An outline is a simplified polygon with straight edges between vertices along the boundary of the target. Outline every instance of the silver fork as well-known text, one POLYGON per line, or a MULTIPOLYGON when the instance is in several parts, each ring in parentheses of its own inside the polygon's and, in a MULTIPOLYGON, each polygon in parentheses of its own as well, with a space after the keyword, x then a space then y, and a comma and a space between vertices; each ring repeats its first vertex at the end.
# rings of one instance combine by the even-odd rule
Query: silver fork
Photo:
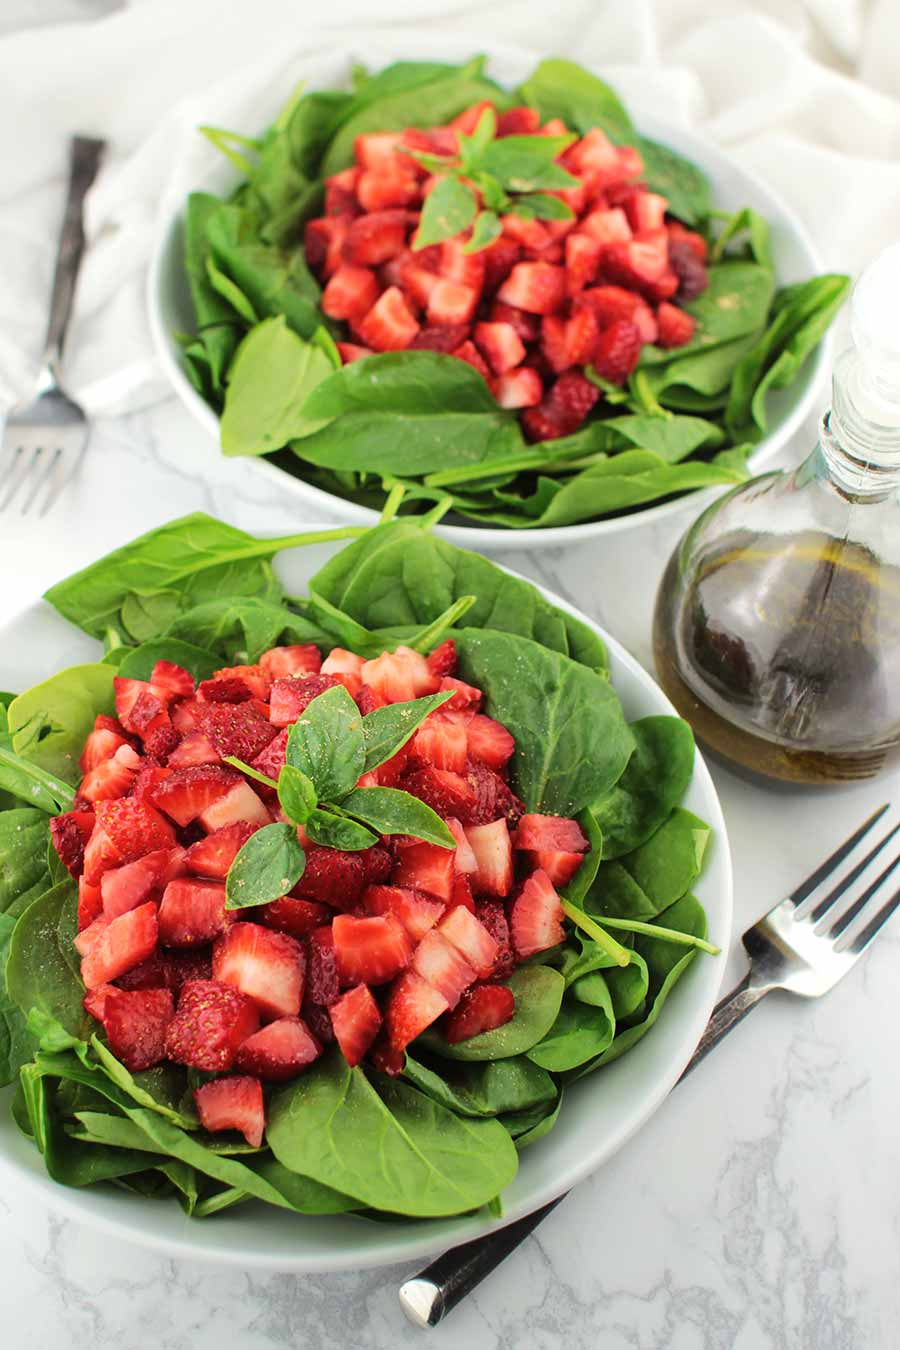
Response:
POLYGON ((63 390, 61 372, 62 353, 84 247, 83 200, 97 173, 106 141, 77 136, 71 140, 69 185, 54 274, 49 320, 41 366, 32 394, 7 412, 0 454, 0 511, 7 509, 18 496, 22 515, 35 504, 43 487, 47 489, 37 514, 43 516, 74 472, 86 446, 90 427, 83 409, 63 390))
MULTIPOLYGON (((745 932, 742 938, 751 966, 743 981, 716 1006, 700 1041, 679 1082, 766 996, 777 989, 811 999, 828 993, 854 965, 900 904, 900 888, 878 907, 874 899, 900 864, 900 852, 875 875, 874 863, 900 831, 900 822, 892 827, 827 890, 824 885, 844 864, 856 858, 861 843, 888 810, 887 804, 874 813, 796 889, 745 932)), ((538 1210, 487 1236, 450 1250, 399 1289, 400 1304, 409 1319, 421 1328, 434 1327, 489 1274, 565 1199, 565 1194, 538 1210)))

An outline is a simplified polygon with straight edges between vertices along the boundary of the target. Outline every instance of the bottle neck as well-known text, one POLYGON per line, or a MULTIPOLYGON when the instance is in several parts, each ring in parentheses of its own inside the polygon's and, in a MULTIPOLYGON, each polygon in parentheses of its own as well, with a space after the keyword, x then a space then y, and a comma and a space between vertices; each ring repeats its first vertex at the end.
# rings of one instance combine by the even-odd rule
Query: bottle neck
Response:
POLYGON ((895 401, 873 380, 858 353, 852 349, 841 356, 834 369, 832 407, 822 418, 820 445, 830 475, 838 488, 848 496, 878 499, 900 490, 900 402, 895 401))

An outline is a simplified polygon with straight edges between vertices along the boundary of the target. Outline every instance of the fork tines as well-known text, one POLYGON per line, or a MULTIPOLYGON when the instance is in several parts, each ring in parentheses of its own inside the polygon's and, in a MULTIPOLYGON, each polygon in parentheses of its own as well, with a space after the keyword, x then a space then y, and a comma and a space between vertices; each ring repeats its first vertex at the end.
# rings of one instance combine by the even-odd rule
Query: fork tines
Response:
MULTIPOLYGON (((792 893, 790 898, 799 911, 798 920, 812 924, 818 933, 822 928, 825 916, 831 914, 838 903, 864 875, 875 860, 900 833, 900 821, 887 831, 862 858, 851 867, 828 893, 807 910, 802 906, 853 852, 890 808, 888 803, 876 811, 803 882, 792 893)), ((900 905, 900 888, 891 896, 860 930, 853 934, 848 932, 889 878, 900 866, 900 851, 846 908, 841 911, 822 935, 833 942, 837 951, 859 955, 900 905)))

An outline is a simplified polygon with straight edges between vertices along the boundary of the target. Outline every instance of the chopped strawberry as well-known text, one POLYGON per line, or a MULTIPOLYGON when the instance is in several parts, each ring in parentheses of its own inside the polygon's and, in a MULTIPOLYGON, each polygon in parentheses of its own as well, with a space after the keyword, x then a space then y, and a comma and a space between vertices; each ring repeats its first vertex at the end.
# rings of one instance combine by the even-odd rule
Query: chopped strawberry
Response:
POLYGON ((526 353, 524 344, 511 324, 500 322, 482 322, 475 326, 475 341, 496 374, 501 375, 519 365, 526 353))
POLYGON ((555 887, 566 886, 572 879, 584 860, 584 855, 579 852, 569 852, 561 850, 539 850, 537 851, 526 851, 524 855, 530 862, 534 869, 539 869, 545 872, 555 887))
POLYGON ((601 129, 594 127, 566 150, 563 159, 566 168, 576 174, 601 174, 606 182, 616 182, 621 181, 620 161, 617 152, 617 148, 601 129))
POLYGON ((248 665, 217 670, 213 679, 201 682, 198 691, 200 701, 234 703, 246 702, 251 699, 268 700, 271 684, 271 680, 259 665, 248 665))
POLYGON ((540 116, 536 109, 525 106, 519 106, 508 110, 500 114, 497 124, 497 138, 512 135, 525 135, 537 133, 540 127, 540 116))
POLYGON ((156 947, 158 932, 156 905, 147 902, 107 923, 81 962, 81 979, 88 989, 110 982, 147 958, 156 947))
MULTIPOLYGON (((449 325, 427 325, 422 327, 410 345, 410 350, 429 350, 449 354, 466 341, 470 332, 470 325, 466 323, 449 325)), ((427 303, 427 299, 422 303, 427 303)))
POLYGON ((87 929, 102 913, 102 894, 99 885, 93 885, 87 881, 83 874, 78 877, 77 925, 79 932, 87 929))
POLYGON ((105 871, 101 878, 100 885, 104 915, 111 920, 143 903, 152 896, 154 890, 161 889, 185 870, 186 851, 179 847, 151 852, 132 862, 105 871))
POLYGON ((510 911, 510 929, 516 953, 520 960, 556 945, 564 940, 563 920, 564 916, 559 898, 550 879, 544 871, 537 870, 526 879, 510 911))
POLYGON ((51 818, 49 822, 51 840, 58 856, 71 875, 77 878, 83 870, 85 848, 91 836, 95 823, 94 811, 71 811, 51 818))
POLYGON ((658 306, 657 317, 659 328, 658 344, 665 348, 678 347, 690 342, 693 337, 696 325, 696 321, 692 315, 674 305, 664 302, 658 306))
POLYGON ((497 944, 497 952, 490 975, 495 979, 505 979, 515 968, 515 961, 504 904, 498 900, 483 899, 478 901, 475 907, 475 913, 481 923, 497 944))
POLYGON ((578 371, 568 370, 558 378, 541 403, 535 407, 526 409, 522 416, 523 425, 530 439, 534 441, 555 438, 571 434, 579 428, 585 417, 600 397, 600 391, 578 371))
POLYGON ((322 663, 321 674, 332 678, 345 686, 353 696, 358 692, 363 682, 362 669, 365 663, 363 658, 352 652, 337 647, 332 649, 322 663))
POLYGON ((474 985, 463 995, 456 1009, 449 1014, 442 1028, 446 1042, 455 1044, 504 1025, 513 1017, 515 1010, 515 998, 511 990, 505 986, 494 984, 474 985))
POLYGON ((465 341, 450 354, 457 358, 464 361, 475 369, 488 384, 491 379, 490 370, 477 347, 470 341, 465 341))
POLYGON ((455 850, 420 842, 399 844, 398 849, 398 859, 391 876, 392 884, 426 892, 446 902, 451 898, 455 867, 455 850))
POLYGON ((394 653, 384 652, 377 658, 364 662, 360 671, 362 682, 368 685, 388 703, 411 700, 437 691, 439 680, 429 669, 424 656, 408 648, 400 647, 394 653))
POLYGON ((475 287, 441 277, 430 289, 427 305, 427 317, 429 325, 447 325, 468 324, 472 319, 479 297, 479 292, 475 287))
POLYGON ((381 884, 388 880, 393 866, 393 857, 388 848, 380 844, 359 852, 359 856, 364 865, 365 873, 366 885, 381 884))
MULTIPOLYGON (((468 820, 476 802, 475 791, 463 775, 450 770, 437 768, 426 762, 425 766, 406 773, 401 780, 401 788, 424 802, 442 817, 452 815, 463 820, 468 820)), ((466 769, 465 742, 465 729, 459 728, 454 730, 453 735, 462 735, 462 768, 466 769)))
POLYGON ((554 315, 546 315, 541 321, 541 345, 544 357, 554 373, 561 373, 573 364, 570 359, 566 336, 567 322, 564 318, 554 315))
POLYGON ((417 198, 419 191, 416 173, 410 168, 403 168, 398 158, 396 165, 391 167, 390 171, 379 169, 366 170, 361 173, 357 185, 357 197, 360 205, 366 212, 376 212, 390 208, 411 205, 417 198))
POLYGON ((613 383, 623 385, 638 364, 642 345, 639 331, 636 325, 628 320, 621 319, 615 321, 602 331, 595 349, 593 361, 594 366, 600 376, 613 383))
POLYGON ((467 755, 467 725, 435 713, 428 717, 415 734, 410 744, 411 757, 441 770, 449 770, 458 775, 465 770, 467 755))
POLYGON ((479 708, 482 700, 482 694, 480 690, 452 676, 442 676, 440 686, 440 692, 452 691, 453 695, 442 707, 458 712, 471 712, 479 708))
POLYGON ((286 725, 251 762, 251 766, 259 772, 271 778, 277 782, 281 769, 286 761, 286 749, 290 728, 286 725))
POLYGON ((389 981, 409 964, 413 948, 405 927, 391 914, 362 918, 357 918, 348 914, 337 914, 333 920, 332 931, 340 981, 343 986, 360 983, 379 984, 389 981))
POLYGON ((356 185, 361 171, 356 165, 333 175, 326 180, 325 191, 325 210, 327 216, 338 216, 347 214, 354 216, 359 213, 356 198, 356 185))
POLYGON ((466 873, 473 873, 477 867, 475 855, 468 840, 462 823, 454 817, 448 817, 445 822, 456 840, 455 868, 457 872, 466 873))
POLYGON ((402 143, 402 133, 394 131, 359 134, 354 141, 354 156, 357 164, 366 169, 388 172, 401 160, 399 153, 402 143))
POLYGON ((349 264, 342 264, 330 278, 324 290, 320 303, 324 313, 337 320, 355 318, 367 312, 375 302, 378 292, 378 285, 375 275, 370 269, 349 264))
POLYGON ((368 775, 364 774, 360 780, 360 786, 396 786, 407 767, 410 752, 408 745, 403 747, 393 756, 368 775))
POLYGON ((507 729, 493 719, 477 713, 466 722, 465 727, 469 758, 480 761, 495 769, 500 769, 508 762, 515 750, 515 741, 507 729))
POLYGON ((91 923, 78 932, 73 941, 73 945, 80 956, 86 956, 98 942, 102 935, 109 926, 110 920, 101 912, 91 923))
POLYGON ((160 941, 164 946, 189 947, 208 943, 224 931, 227 921, 225 906, 225 885, 221 882, 195 880, 191 878, 175 878, 166 886, 159 908, 158 920, 160 941))
MULTIPOLYGON (((144 739, 144 749, 147 756, 158 761, 166 761, 169 754, 177 748, 180 740, 179 735, 171 723, 167 722, 148 733, 144 739)), ((133 792, 137 789, 138 780, 136 778, 133 792)))
POLYGON ((454 877, 452 896, 447 909, 451 909, 458 906, 464 907, 473 914, 475 913, 475 903, 468 875, 457 871, 454 877))
POLYGON ((473 133, 481 120, 484 113, 489 109, 497 112, 490 100, 481 100, 463 111, 450 121, 449 126, 452 130, 468 135, 473 133))
POLYGON ((88 866, 88 855, 92 848, 95 835, 102 834, 108 843, 102 851, 106 860, 103 866, 116 865, 131 861, 157 849, 169 847, 175 842, 173 828, 153 806, 144 801, 126 799, 98 802, 95 827, 85 852, 85 871, 90 882, 96 882, 100 876, 94 876, 88 866))
POLYGON ((565 247, 567 290, 571 297, 590 284, 596 276, 599 265, 602 245, 599 240, 581 232, 575 232, 567 235, 565 247))
POLYGON ((270 721, 274 727, 283 727, 292 724, 299 718, 312 701, 327 690, 336 686, 338 681, 326 673, 315 675, 305 675, 276 679, 271 689, 270 710, 270 721))
POLYGON ((521 817, 513 838, 513 846, 518 850, 558 850, 583 853, 588 849, 588 842, 577 822, 571 818, 533 813, 527 813, 521 817))
POLYGON ((344 365, 363 359, 374 354, 371 349, 359 344, 338 341, 336 344, 341 360, 344 365))
POLYGON ((211 955, 208 949, 198 950, 165 950, 158 948, 148 958, 118 978, 116 983, 119 988, 130 990, 167 988, 175 993, 180 991, 184 984, 192 980, 211 979, 211 955))
POLYGON ((330 920, 331 914, 326 906, 316 902, 290 896, 285 896, 253 911, 253 918, 271 928, 286 933, 295 938, 301 938, 330 920))
POLYGON ((419 325, 408 307, 402 291, 395 285, 385 290, 376 302, 358 323, 359 336, 366 345, 377 352, 400 350, 409 346, 419 329, 419 325))
POLYGON ((475 792, 476 800, 466 824, 478 825, 490 823, 502 817, 512 829, 524 813, 524 806, 504 781, 488 766, 478 761, 472 761, 467 768, 467 779, 475 792))
POLYGON ((418 942, 437 923, 444 911, 443 903, 417 891, 396 886, 380 885, 369 885, 363 895, 362 902, 367 913, 373 915, 391 914, 398 919, 414 942, 418 942))
POLYGON ((180 826, 185 826, 197 818, 211 805, 220 799, 241 779, 237 771, 218 765, 201 765, 177 770, 170 774, 148 794, 149 800, 163 811, 180 826))
POLYGON ((396 1053, 402 1050, 448 1009, 448 1003, 440 992, 414 971, 410 970, 403 973, 394 983, 389 993, 384 1016, 389 1045, 396 1053))
POLYGON ((200 728, 200 719, 204 712, 204 706, 197 698, 182 701, 172 706, 170 710, 172 724, 180 735, 184 736, 200 728))
POLYGON ((593 359, 600 335, 599 324, 593 312, 586 307, 575 311, 566 322, 565 335, 566 354, 569 366, 583 366, 589 364, 593 359))
POLYGON ((194 692, 195 680, 185 668, 161 658, 156 662, 151 673, 150 681, 153 691, 161 700, 168 702, 172 700, 191 697, 194 692))
POLYGON ((93 729, 86 739, 80 756, 79 763, 82 773, 87 774, 112 757, 121 746, 129 744, 127 737, 124 733, 124 729, 117 731, 101 723, 101 718, 104 722, 112 722, 116 726, 120 726, 116 719, 106 718, 102 715, 98 715, 93 729))
MULTIPOLYGON (((376 266, 399 254, 406 247, 407 214, 404 210, 390 209, 361 216, 350 223, 343 244, 343 257, 347 262, 360 266, 376 266)), ((307 225, 307 238, 310 229, 307 225)))
POLYGON ((263 653, 259 660, 259 665, 271 682, 283 677, 320 674, 322 658, 318 648, 312 643, 274 647, 263 653))
MULTIPOLYGON (((493 293, 507 278, 515 265, 523 257, 521 248, 517 241, 502 235, 482 251, 485 263, 484 286, 484 294, 493 293)), ((491 318, 499 317, 492 313, 491 318)))
POLYGON ((457 660, 456 646, 453 638, 448 638, 426 656, 426 663, 431 674, 439 678, 453 674, 456 668, 457 660))
POLYGON ((115 676, 113 682, 115 694, 116 715, 126 730, 142 736, 167 720, 167 715, 163 701, 154 692, 153 687, 149 682, 115 676))
POLYGON ((539 252, 551 243, 551 238, 544 223, 536 219, 531 219, 511 213, 501 217, 501 224, 503 235, 528 251, 539 252))
POLYGON ((293 1078, 321 1055, 321 1045, 301 1017, 287 1016, 272 1021, 243 1041, 237 1052, 236 1067, 241 1072, 250 1073, 265 1081, 280 1082, 293 1078))
POLYGON ((167 1030, 174 1017, 174 1005, 171 991, 163 988, 129 991, 110 987, 106 994, 100 1016, 108 1039, 110 1049, 129 1071, 138 1072, 159 1063, 165 1056, 167 1030))
POLYGON ((330 925, 317 928, 310 933, 305 943, 308 961, 307 966, 306 995, 307 1001, 324 1008, 330 1007, 339 997, 339 982, 337 960, 332 929, 330 925))
POLYGON ((303 947, 292 937, 251 922, 235 922, 215 942, 213 950, 213 978, 223 983, 235 986, 254 1000, 265 1019, 298 1015, 303 995, 306 962, 303 947))
POLYGON ((658 194, 639 190, 625 203, 625 210, 633 230, 637 235, 663 227, 668 204, 667 199, 658 194))
POLYGON ((215 800, 202 811, 199 817, 200 824, 209 833, 233 824, 244 822, 260 825, 271 824, 271 816, 258 795, 245 780, 239 779, 220 797, 215 800))
POLYGON ((497 292, 499 299, 506 303, 535 314, 552 314, 561 308, 565 300, 566 284, 566 274, 564 268, 544 262, 520 262, 514 266, 506 280, 497 292))
POLYGON ((672 243, 677 241, 689 246, 697 259, 702 264, 706 264, 708 253, 708 246, 704 237, 698 233, 688 229, 677 220, 667 220, 665 226, 669 239, 670 252, 672 243))
POLYGON ((438 932, 460 952, 481 978, 491 973, 500 947, 489 931, 467 906, 459 905, 449 910, 438 926, 438 932))
POLYGON ((325 847, 311 846, 306 849, 306 867, 294 891, 295 895, 324 904, 342 911, 353 909, 356 905, 367 881, 365 860, 361 852, 347 852, 325 847))
POLYGON ((241 821, 220 829, 191 845, 187 851, 186 858, 187 869, 196 875, 224 881, 238 851, 259 826, 249 822, 241 821))
POLYGON ((680 301, 690 301, 704 292, 708 286, 708 273, 703 263, 699 261, 695 250, 689 242, 674 239, 669 235, 668 253, 670 268, 677 278, 678 284, 676 293, 680 301))
POLYGON ((489 316, 492 322, 499 323, 506 323, 513 327, 524 344, 536 341, 540 335, 541 327, 540 316, 528 313, 512 305, 506 304, 500 300, 495 300, 491 306, 489 316))
MULTIPOLYGON (((415 262, 409 262, 403 268, 403 288, 414 305, 423 308, 427 308, 432 293, 441 281, 440 276, 415 262)), ((436 334, 444 325, 427 325, 415 334, 409 346, 415 348, 422 333, 436 334)), ((455 329, 459 327, 468 329, 468 323, 459 325, 450 325, 455 329)))
POLYGON ((233 756, 250 763, 277 734, 273 726, 257 709, 253 703, 235 704, 198 704, 198 726, 209 738, 221 756, 233 756))
POLYGON ((133 784, 141 762, 140 758, 129 744, 125 743, 116 749, 112 757, 99 763, 85 775, 78 792, 86 801, 95 803, 121 797, 128 793, 133 784))
POLYGON ((459 141, 456 131, 449 127, 438 127, 429 129, 409 128, 403 131, 400 139, 403 147, 436 155, 455 156, 458 152, 459 141))
POLYGON ((577 297, 576 308, 591 307, 602 330, 618 320, 630 320, 638 329, 642 342, 655 342, 657 334, 657 324, 653 312, 643 297, 620 286, 604 285, 590 288, 577 297))
POLYGON ((513 878, 512 859, 512 847, 506 820, 500 819, 486 824, 466 827, 466 836, 475 855, 477 866, 470 879, 475 895, 507 896, 511 890, 513 878))
POLYGON ((240 1132, 252 1147, 259 1148, 264 1140, 265 1113, 262 1088, 258 1078, 246 1076, 230 1076, 208 1082, 193 1091, 194 1100, 201 1123, 206 1130, 212 1132, 234 1129, 240 1132))
POLYGON ((116 986, 109 984, 105 984, 88 991, 81 1002, 87 1012, 98 1021, 102 1022, 106 1005, 107 996, 116 991, 116 986))
POLYGON ((354 215, 358 214, 358 209, 354 206, 353 211, 312 220, 307 223, 304 234, 304 244, 306 259, 310 267, 327 277, 333 274, 344 260, 344 250, 354 215))
POLYGON ((462 993, 476 978, 476 972, 455 945, 437 929, 431 929, 416 947, 412 960, 412 969, 439 992, 449 1008, 455 1007, 462 993))
POLYGON ((254 1001, 234 987, 211 980, 194 980, 186 983, 182 988, 175 1017, 169 1026, 166 1038, 166 1056, 176 1063, 209 1072, 221 1072, 233 1068, 240 1045, 259 1028, 259 1015, 254 1001))
POLYGON ((359 984, 345 992, 329 1010, 334 1032, 342 1054, 349 1065, 353 1067, 360 1063, 374 1040, 381 1025, 382 1016, 374 999, 366 984, 359 984))
POLYGON ((502 407, 510 409, 533 406, 540 402, 543 392, 543 384, 537 371, 523 367, 499 377, 494 383, 494 391, 498 404, 502 407))
POLYGON ((656 287, 668 270, 668 257, 665 245, 662 250, 652 242, 631 240, 627 242, 613 242, 606 247, 603 257, 603 273, 609 280, 656 297, 656 287))

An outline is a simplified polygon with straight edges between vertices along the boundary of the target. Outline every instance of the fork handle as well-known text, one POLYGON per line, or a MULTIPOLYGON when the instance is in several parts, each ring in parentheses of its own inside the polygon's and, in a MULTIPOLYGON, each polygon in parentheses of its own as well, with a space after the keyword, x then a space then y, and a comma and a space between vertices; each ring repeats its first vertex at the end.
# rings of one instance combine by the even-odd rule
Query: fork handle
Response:
POLYGON ((73 304, 74 294, 85 245, 83 218, 84 199, 96 176, 106 144, 104 140, 75 136, 70 142, 70 167, 68 191, 58 248, 51 296, 50 313, 44 349, 44 362, 56 376, 61 361, 64 342, 73 304))
POLYGON ((716 1005, 694 1053, 680 1077, 679 1082, 701 1062, 704 1058, 770 991, 768 986, 751 986, 749 971, 740 983, 716 1005))

